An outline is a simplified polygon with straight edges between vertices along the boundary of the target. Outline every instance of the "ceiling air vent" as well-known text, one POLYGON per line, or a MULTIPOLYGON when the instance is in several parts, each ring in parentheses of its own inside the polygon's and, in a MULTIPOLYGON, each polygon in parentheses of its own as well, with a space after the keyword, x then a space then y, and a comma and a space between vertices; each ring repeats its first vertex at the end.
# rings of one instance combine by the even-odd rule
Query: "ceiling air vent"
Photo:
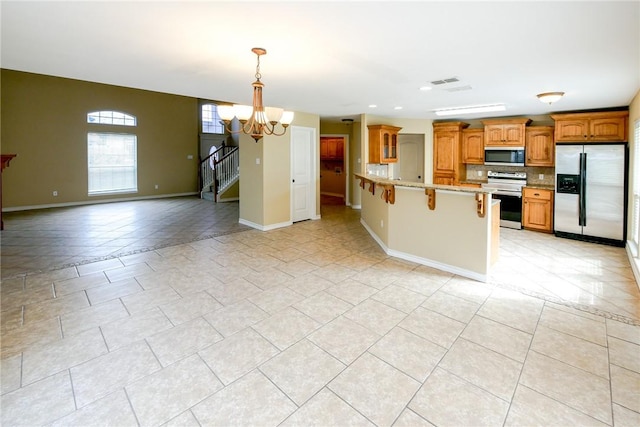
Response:
POLYGON ((452 78, 448 78, 440 80, 435 80, 430 82, 431 84, 435 86, 440 85, 451 83, 454 83, 459 81, 459 79, 455 77, 450 77, 452 78))

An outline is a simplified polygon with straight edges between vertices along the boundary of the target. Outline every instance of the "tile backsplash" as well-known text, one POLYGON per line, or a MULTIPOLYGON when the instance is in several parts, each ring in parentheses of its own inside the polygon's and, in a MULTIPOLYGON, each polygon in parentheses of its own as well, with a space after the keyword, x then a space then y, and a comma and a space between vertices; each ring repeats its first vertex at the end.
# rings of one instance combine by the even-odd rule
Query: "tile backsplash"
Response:
POLYGON ((536 185, 555 186, 555 167, 540 167, 496 166, 474 165, 467 165, 467 180, 472 181, 487 181, 487 171, 514 172, 527 172, 527 184, 532 185, 536 185), (478 172, 482 172, 479 177, 478 172), (540 178, 541 174, 544 177, 540 178))

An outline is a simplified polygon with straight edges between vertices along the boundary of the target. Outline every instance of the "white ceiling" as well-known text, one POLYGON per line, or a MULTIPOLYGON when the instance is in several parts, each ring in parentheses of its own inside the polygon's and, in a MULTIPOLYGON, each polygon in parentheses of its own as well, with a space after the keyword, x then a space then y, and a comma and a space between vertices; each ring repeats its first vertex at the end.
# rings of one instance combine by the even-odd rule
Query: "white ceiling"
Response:
POLYGON ((250 104, 256 59, 250 48, 263 46, 269 53, 260 60, 265 104, 319 115, 326 119, 339 119, 365 113, 391 117, 436 119, 433 109, 484 104, 505 103, 507 112, 477 114, 464 118, 545 114, 550 112, 627 106, 640 88, 640 1, 530 2, 322 1, 255 2, 233 1, 36 2, 1 1, 1 68, 5 68, 216 100, 250 104), (445 88, 471 86, 471 90, 449 91, 440 86, 425 92, 418 89, 432 81, 456 76, 460 81, 445 88), (539 102, 535 95, 546 91, 565 91, 565 97, 552 106, 539 102))

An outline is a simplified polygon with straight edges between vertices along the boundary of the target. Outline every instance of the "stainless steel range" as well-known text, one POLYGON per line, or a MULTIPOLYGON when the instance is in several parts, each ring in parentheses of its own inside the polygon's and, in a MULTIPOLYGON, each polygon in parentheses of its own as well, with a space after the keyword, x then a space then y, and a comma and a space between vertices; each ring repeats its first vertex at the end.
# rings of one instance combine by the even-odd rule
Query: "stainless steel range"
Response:
POLYGON ((488 181, 482 184, 483 189, 492 189, 496 191, 492 194, 492 198, 501 200, 500 219, 500 226, 510 228, 521 229, 522 213, 522 189, 526 184, 527 180, 527 176, 526 172, 497 172, 487 171, 488 181))

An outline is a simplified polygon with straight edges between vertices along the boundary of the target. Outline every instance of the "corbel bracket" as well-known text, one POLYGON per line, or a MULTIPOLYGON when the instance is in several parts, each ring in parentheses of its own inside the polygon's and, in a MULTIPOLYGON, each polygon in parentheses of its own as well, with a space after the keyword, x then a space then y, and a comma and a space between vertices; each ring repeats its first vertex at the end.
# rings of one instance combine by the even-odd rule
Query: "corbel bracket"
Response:
POLYGON ((475 197, 476 201, 476 205, 477 213, 478 217, 483 218, 485 217, 486 213, 486 207, 487 203, 488 195, 487 193, 476 193, 475 197))
POLYGON ((436 205, 436 190, 431 188, 427 188, 426 190, 425 188, 425 194, 428 198, 427 201, 427 205, 430 210, 434 210, 436 205))
POLYGON ((381 196, 385 202, 392 204, 396 203, 395 202, 395 186, 393 185, 383 185, 383 191, 381 196))
POLYGON ((371 181, 369 181, 369 193, 370 191, 372 195, 375 195, 375 182, 371 181))

